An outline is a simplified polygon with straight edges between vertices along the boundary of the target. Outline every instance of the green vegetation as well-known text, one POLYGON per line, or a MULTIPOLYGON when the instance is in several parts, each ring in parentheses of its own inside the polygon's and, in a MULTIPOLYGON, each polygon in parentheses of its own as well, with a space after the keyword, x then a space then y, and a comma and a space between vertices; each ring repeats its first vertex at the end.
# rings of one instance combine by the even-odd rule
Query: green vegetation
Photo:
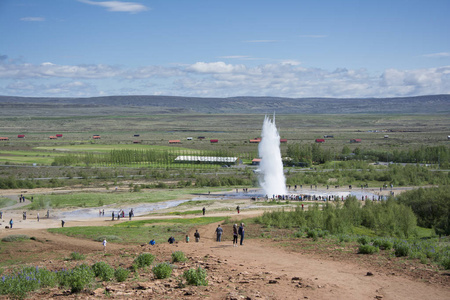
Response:
POLYGON ((155 256, 149 253, 142 253, 134 260, 133 265, 134 265, 138 268, 143 268, 151 265, 153 262, 155 258, 155 256))
POLYGON ((0 197, 0 209, 4 207, 10 206, 15 204, 17 202, 12 199, 3 197, 0 197))
POLYGON ((368 200, 363 207, 355 197, 348 197, 342 206, 339 201, 334 203, 328 202, 320 209, 317 203, 311 206, 305 211, 298 206, 293 210, 287 211, 285 210, 269 212, 265 212, 262 216, 256 219, 258 223, 267 226, 274 226, 280 228, 304 228, 325 230, 333 234, 351 233, 355 227, 363 226, 372 230, 379 235, 406 237, 413 236, 416 225, 416 218, 410 208, 404 205, 398 203, 393 199, 379 203, 374 203, 368 200))
POLYGON ((192 269, 186 270, 183 274, 183 276, 186 280, 187 284, 191 285, 200 286, 206 286, 208 285, 207 274, 206 270, 205 270, 200 267, 196 268, 198 269, 192 269))
POLYGON ((2 242, 13 242, 29 240, 30 238, 29 236, 20 234, 15 234, 17 235, 9 235, 5 237, 2 238, 2 242))
POLYGON ((126 268, 119 267, 115 270, 114 275, 114 279, 115 277, 116 281, 121 282, 125 281, 128 277, 130 273, 130 270, 124 269, 126 268))
POLYGON ((83 260, 85 259, 85 255, 82 254, 78 252, 72 252, 70 255, 69 259, 72 260, 83 260))
POLYGON ((165 262, 155 265, 152 269, 152 271, 157 279, 163 279, 168 278, 171 276, 172 272, 172 267, 169 263, 165 262))
POLYGON ((450 235, 450 185, 430 188, 421 188, 405 192, 398 196, 397 198, 399 202, 410 207, 418 218, 418 225, 428 228, 434 228, 437 234, 442 235, 450 235))
POLYGON ((187 261, 187 258, 186 258, 184 253, 181 251, 176 251, 171 254, 172 260, 173 263, 178 262, 183 262, 187 261))
POLYGON ((114 277, 115 273, 115 271, 113 267, 104 262, 97 262, 92 265, 92 269, 95 275, 95 276, 100 278, 104 281, 109 281, 114 277))

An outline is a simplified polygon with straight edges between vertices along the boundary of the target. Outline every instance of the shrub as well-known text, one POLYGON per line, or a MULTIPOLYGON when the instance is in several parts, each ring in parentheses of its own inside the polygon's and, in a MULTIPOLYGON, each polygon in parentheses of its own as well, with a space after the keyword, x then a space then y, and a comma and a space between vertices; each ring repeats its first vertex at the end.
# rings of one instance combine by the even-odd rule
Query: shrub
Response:
POLYGON ((142 253, 134 260, 133 265, 135 265, 139 268, 144 268, 142 267, 150 266, 153 262, 155 258, 155 256, 149 253, 142 253))
POLYGON ((172 267, 169 263, 165 262, 164 263, 160 263, 154 266, 152 270, 157 279, 162 279, 169 278, 172 273, 172 267))
POLYGON ((362 236, 358 238, 357 241, 360 245, 366 245, 370 243, 370 238, 366 236, 362 236))
POLYGON ((30 239, 27 235, 15 234, 17 235, 9 235, 5 237, 2 238, 2 241, 5 242, 11 242, 22 241, 30 239))
POLYGON ((404 256, 408 256, 410 252, 410 248, 408 244, 405 242, 396 242, 393 247, 394 247, 395 252, 395 256, 399 257, 404 256))
POLYGON ((172 253, 172 261, 173 263, 178 262, 183 262, 187 261, 187 258, 186 258, 184 253, 181 251, 176 251, 172 253))
POLYGON ((73 260, 84 260, 85 258, 86 257, 82 254, 77 252, 73 252, 70 254, 70 258, 68 259, 73 260))
POLYGON ((108 264, 104 262, 98 262, 92 265, 92 269, 96 277, 98 277, 102 279, 102 281, 110 281, 114 276, 114 269, 108 264))
POLYGON ((95 279, 95 275, 92 269, 86 264, 83 264, 76 267, 70 271, 66 271, 64 270, 59 272, 60 274, 59 278, 60 280, 60 285, 70 288, 72 293, 76 293, 81 291, 87 287, 91 287, 95 279))
POLYGON ((105 238, 108 241, 119 241, 123 240, 118 236, 114 235, 101 235, 103 236, 99 236, 93 240, 100 242, 102 242, 105 238))
POLYGON ((319 236, 318 231, 314 229, 312 230, 308 230, 307 232, 307 236, 308 238, 312 238, 315 241, 317 241, 319 236))
POLYGON ((189 285, 202 286, 206 286, 208 285, 207 274, 206 270, 205 270, 200 267, 196 268, 198 269, 192 269, 186 270, 183 274, 183 276, 186 280, 189 285))
POLYGON ((358 253, 363 254, 372 254, 377 253, 379 252, 379 248, 369 244, 362 244, 364 245, 360 245, 359 248, 358 253))
POLYGON ((128 278, 130 271, 121 267, 120 267, 115 270, 114 275, 115 279, 119 282, 123 282, 124 281, 128 278))
POLYGON ((380 249, 384 250, 388 250, 392 249, 394 243, 387 239, 376 239, 373 241, 373 245, 380 248, 380 249))

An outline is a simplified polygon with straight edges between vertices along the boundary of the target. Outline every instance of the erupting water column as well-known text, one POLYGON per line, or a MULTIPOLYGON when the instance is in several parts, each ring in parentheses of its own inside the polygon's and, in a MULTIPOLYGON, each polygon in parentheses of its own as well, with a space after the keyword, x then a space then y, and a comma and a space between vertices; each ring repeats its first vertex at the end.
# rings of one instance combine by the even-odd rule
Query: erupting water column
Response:
POLYGON ((259 182, 266 195, 270 198, 274 195, 286 195, 286 180, 284 175, 280 147, 280 138, 275 123, 275 113, 272 121, 266 114, 263 125, 261 136, 261 141, 258 146, 259 156, 261 160, 259 168, 259 182))

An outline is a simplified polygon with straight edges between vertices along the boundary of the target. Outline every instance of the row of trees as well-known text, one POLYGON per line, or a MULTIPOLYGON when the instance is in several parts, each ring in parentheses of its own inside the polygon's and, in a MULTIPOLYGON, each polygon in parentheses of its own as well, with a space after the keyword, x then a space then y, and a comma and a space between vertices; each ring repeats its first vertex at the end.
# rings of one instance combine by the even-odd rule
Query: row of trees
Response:
POLYGON ((383 150, 363 149, 356 147, 353 151, 346 145, 339 152, 335 152, 334 149, 324 149, 321 144, 299 144, 297 143, 288 145, 287 154, 291 164, 298 164, 303 163, 307 165, 317 164, 321 164, 335 160, 355 160, 378 161, 391 161, 397 163, 420 163, 437 164, 443 168, 449 168, 450 152, 450 148, 445 146, 422 146, 418 149, 400 150, 387 151, 383 150))
POLYGON ((399 195, 397 198, 399 202, 410 207, 418 217, 418 225, 424 227, 431 228, 435 228, 436 233, 442 235, 450 235, 450 185, 442 185, 444 186, 429 188, 421 188, 405 192, 399 195))
POLYGON ((327 202, 321 210, 318 204, 311 205, 306 211, 298 207, 294 210, 288 211, 284 210, 269 212, 265 212, 262 216, 257 219, 258 223, 268 226, 274 226, 280 228, 301 228, 326 230, 333 234, 343 234, 352 233, 354 227, 363 226, 372 230, 379 235, 385 236, 408 237, 414 234, 417 224, 416 217, 411 208, 403 204, 399 203, 392 198, 387 201, 379 202, 366 201, 364 206, 354 197, 348 197, 342 205, 339 201, 334 203, 327 202))

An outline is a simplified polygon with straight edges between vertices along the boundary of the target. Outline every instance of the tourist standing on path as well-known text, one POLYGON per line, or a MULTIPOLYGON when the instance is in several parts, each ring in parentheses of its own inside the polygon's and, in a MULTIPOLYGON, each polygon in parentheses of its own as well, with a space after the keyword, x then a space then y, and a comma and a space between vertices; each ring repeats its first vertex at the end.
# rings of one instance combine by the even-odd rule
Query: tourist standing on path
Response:
POLYGON ((236 208, 238 215, 240 212, 240 207, 239 204, 236 208))
POLYGON ((221 238, 223 233, 223 230, 219 224, 218 227, 216 229, 216 236, 217 234, 216 240, 217 242, 221 242, 221 238))
POLYGON ((202 209, 203 217, 205 215, 206 209, 204 206, 202 209))
POLYGON ((243 245, 244 235, 245 231, 244 227, 244 223, 241 223, 240 227, 239 228, 238 233, 240 236, 240 245, 243 245))
POLYGON ((3 213, 4 212, 0 211, 0 219, 3 219, 3 213))
POLYGON ((63 220, 61 220, 61 226, 64 227, 65 223, 65 221, 63 220))
POLYGON ((14 228, 13 227, 13 219, 10 219, 9 223, 10 225, 10 229, 14 228))
POLYGON ((48 220, 49 217, 49 213, 50 215, 49 210, 47 210, 47 214, 46 215, 48 220))
POLYGON ((106 239, 104 239, 102 244, 104 249, 104 252, 106 252, 106 246, 107 242, 106 239))
POLYGON ((37 213, 37 220, 39 223, 40 218, 39 213, 37 213))
POLYGON ((199 233, 197 229, 195 233, 194 232, 195 241, 198 242, 199 242, 200 236, 200 235, 199 233))
POLYGON ((238 245, 237 246, 238 236, 238 229, 237 224, 234 224, 233 227, 233 247, 237 247, 238 245))

